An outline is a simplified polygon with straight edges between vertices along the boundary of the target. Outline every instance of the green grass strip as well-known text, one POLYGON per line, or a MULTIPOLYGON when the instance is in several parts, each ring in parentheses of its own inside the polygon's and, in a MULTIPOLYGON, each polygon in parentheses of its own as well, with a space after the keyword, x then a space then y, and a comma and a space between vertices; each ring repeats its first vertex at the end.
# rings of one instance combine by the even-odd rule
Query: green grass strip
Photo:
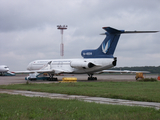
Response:
POLYGON ((110 98, 123 99, 141 101, 156 102, 160 102, 160 82, 79 82, 75 83, 61 83, 41 84, 25 84, 5 85, 0 85, 0 89, 13 89, 22 90, 37 91, 53 93, 59 93, 73 95, 81 95, 90 96, 101 97, 110 98))
POLYGON ((19 95, 0 94, 0 120, 19 120, 17 119, 24 120, 32 119, 37 120, 88 120, 121 120, 119 119, 126 120, 137 120, 135 119, 142 120, 158 120, 160 117, 160 110, 157 110, 153 108, 148 108, 131 106, 113 105, 99 104, 95 103, 91 103, 75 100, 62 100, 45 98, 35 97, 32 98, 19 95))

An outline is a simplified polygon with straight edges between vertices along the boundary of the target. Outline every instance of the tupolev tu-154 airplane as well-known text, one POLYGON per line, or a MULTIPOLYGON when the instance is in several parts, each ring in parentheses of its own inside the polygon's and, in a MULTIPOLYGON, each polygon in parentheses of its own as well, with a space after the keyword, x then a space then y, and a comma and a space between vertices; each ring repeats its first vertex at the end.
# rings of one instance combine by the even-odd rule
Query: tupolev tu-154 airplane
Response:
POLYGON ((91 50, 82 50, 81 55, 84 58, 82 59, 58 59, 40 60, 36 60, 32 62, 30 62, 27 68, 28 71, 24 71, 23 73, 30 73, 27 79, 36 79, 39 75, 40 74, 46 73, 50 76, 50 80, 57 80, 57 78, 52 77, 56 74, 63 74, 61 73, 68 74, 88 74, 88 80, 97 80, 97 78, 92 76, 95 74, 93 73, 99 72, 103 72, 103 70, 106 70, 116 66, 117 60, 117 58, 113 56, 119 39, 121 34, 136 33, 154 33, 159 31, 131 31, 119 30, 109 27, 103 27, 103 28, 106 32, 100 35, 106 35, 106 37, 97 49, 91 50))

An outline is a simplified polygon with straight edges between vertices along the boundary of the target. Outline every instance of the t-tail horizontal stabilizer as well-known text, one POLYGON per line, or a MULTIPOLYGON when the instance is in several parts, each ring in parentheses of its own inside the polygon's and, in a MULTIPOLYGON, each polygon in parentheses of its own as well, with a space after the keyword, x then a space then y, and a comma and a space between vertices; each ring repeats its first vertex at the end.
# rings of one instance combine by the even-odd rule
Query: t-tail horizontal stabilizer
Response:
POLYGON ((82 57, 87 58, 114 58, 113 55, 117 45, 119 39, 121 34, 130 33, 151 33, 160 32, 158 31, 131 31, 119 30, 109 27, 103 27, 103 28, 106 32, 100 35, 106 35, 106 37, 102 43, 99 47, 100 48, 98 48, 94 50, 83 50, 81 53, 82 57))
POLYGON ((160 31, 124 31, 124 33, 155 33, 160 31))

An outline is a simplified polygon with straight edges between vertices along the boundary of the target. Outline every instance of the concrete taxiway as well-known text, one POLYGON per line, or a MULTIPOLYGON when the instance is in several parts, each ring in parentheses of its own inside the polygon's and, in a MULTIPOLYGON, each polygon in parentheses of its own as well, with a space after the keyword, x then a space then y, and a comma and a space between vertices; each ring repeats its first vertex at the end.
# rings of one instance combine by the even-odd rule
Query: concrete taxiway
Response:
POLYGON ((82 100, 88 102, 93 102, 103 104, 108 104, 121 105, 134 106, 151 107, 155 108, 156 109, 160 109, 160 103, 152 102, 148 102, 134 101, 130 100, 114 99, 108 98, 96 97, 82 96, 78 95, 74 95, 60 94, 53 93, 37 92, 28 91, 16 90, 10 90, 0 89, 0 93, 14 94, 15 95, 19 94, 24 96, 33 97, 45 97, 53 99, 71 99, 82 100))
MULTIPOLYGON (((128 75, 122 74, 98 74, 93 76, 97 77, 98 80, 93 82, 106 81, 136 81, 135 78, 135 74, 126 74, 128 75)), ((11 76, 0 76, 0 85, 16 84, 21 84, 26 83, 25 76, 26 78, 27 74, 19 74, 21 75, 11 76)), ((76 77, 78 81, 85 81, 87 82, 88 75, 84 74, 80 75, 80 74, 78 75, 74 75, 70 74, 68 75, 54 76, 58 78, 58 80, 62 80, 63 77, 76 77)), ((47 83, 58 82, 56 81, 48 81, 38 80, 36 81, 28 81, 31 83, 47 83)), ((158 74, 144 74, 144 77, 147 78, 157 78, 158 76, 158 74)))

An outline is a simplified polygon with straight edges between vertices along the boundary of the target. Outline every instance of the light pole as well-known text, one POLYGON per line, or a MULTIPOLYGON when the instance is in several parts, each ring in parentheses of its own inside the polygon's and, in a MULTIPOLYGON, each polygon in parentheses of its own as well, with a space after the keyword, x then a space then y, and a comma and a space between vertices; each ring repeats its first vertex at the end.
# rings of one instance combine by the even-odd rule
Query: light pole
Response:
POLYGON ((57 29, 60 29, 61 31, 61 39, 60 50, 60 54, 62 57, 63 59, 64 54, 64 50, 63 37, 63 30, 67 29, 68 26, 66 25, 61 26, 63 25, 57 25, 57 29))

